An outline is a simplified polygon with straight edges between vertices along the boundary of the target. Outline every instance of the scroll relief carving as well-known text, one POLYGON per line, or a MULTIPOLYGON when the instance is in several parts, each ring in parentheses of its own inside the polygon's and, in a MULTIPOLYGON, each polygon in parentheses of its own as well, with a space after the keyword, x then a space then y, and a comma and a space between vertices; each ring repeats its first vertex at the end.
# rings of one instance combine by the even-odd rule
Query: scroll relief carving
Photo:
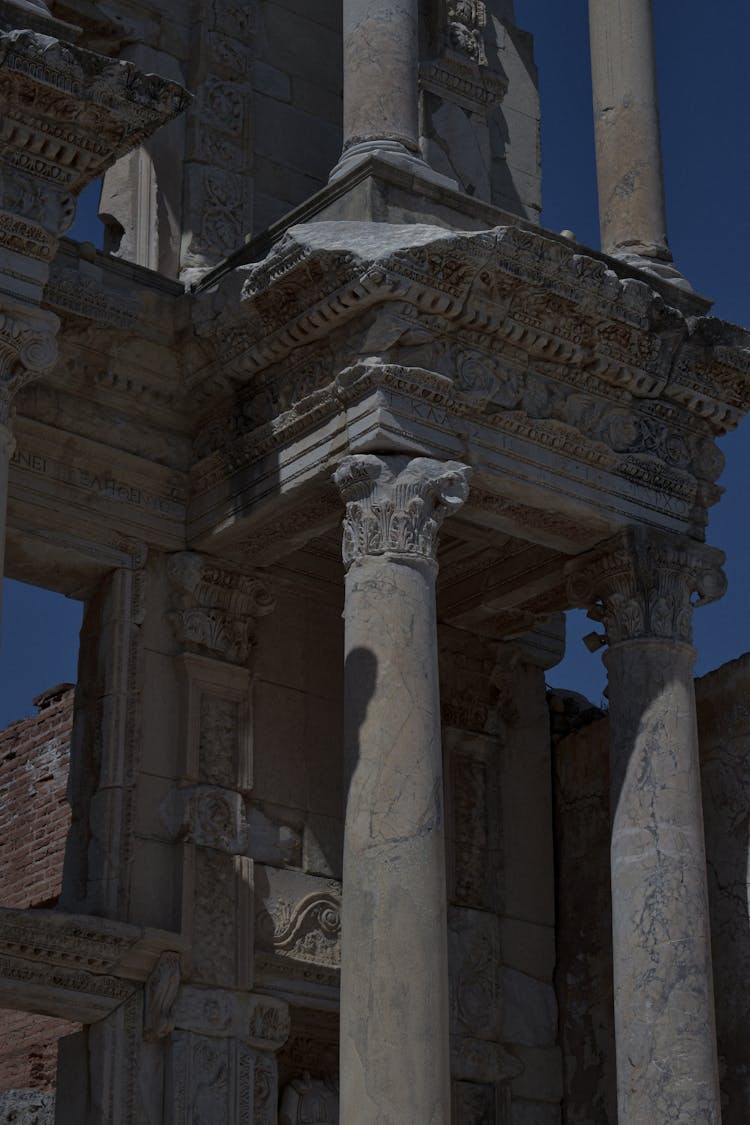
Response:
POLYGON ((691 540, 635 526, 611 542, 611 549, 590 561, 571 562, 568 566, 567 590, 571 606, 587 608, 590 619, 603 623, 606 631, 601 642, 612 644, 638 639, 661 638, 688 643, 692 643, 692 613, 696 607, 721 599, 726 589, 726 578, 721 568, 724 561, 724 553, 691 540))
POLYGON ((339 894, 331 892, 314 892, 292 905, 282 900, 278 900, 267 906, 265 912, 258 918, 259 944, 282 958, 327 966, 338 967, 340 962, 341 905, 339 894))
POLYGON ((178 640, 189 648, 217 655, 232 663, 246 664, 254 642, 255 618, 271 613, 275 606, 275 600, 264 576, 245 573, 191 552, 183 552, 172 556, 168 565, 168 572, 176 592, 176 609, 168 615, 178 640))
POLYGON ((334 479, 346 503, 346 514, 343 524, 343 558, 346 567, 367 556, 390 554, 432 562, 436 560, 439 531, 446 516, 462 506, 468 495, 471 469, 459 462, 440 462, 426 458, 390 457, 386 459, 373 455, 359 455, 346 458, 335 472, 334 479))

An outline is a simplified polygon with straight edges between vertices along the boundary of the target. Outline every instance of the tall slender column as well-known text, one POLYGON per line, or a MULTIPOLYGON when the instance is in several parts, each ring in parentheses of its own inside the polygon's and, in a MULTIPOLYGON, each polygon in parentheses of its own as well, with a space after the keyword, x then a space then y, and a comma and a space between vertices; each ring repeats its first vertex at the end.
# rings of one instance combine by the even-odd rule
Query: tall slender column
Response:
POLYGON ((419 51, 419 0, 343 0, 343 59, 344 141, 342 157, 330 176, 333 181, 370 156, 375 155, 447 186, 457 188, 455 182, 433 171, 420 155, 419 141, 418 86, 419 51))
POLYGON ((589 15, 601 239, 603 250, 642 265, 645 258, 655 269, 659 262, 667 265, 657 272, 677 279, 667 241, 652 4, 652 0, 589 0, 589 15))
POLYGON ((709 912, 693 679, 692 606, 716 599, 724 592, 723 554, 690 541, 643 529, 631 529, 608 555, 571 579, 574 601, 595 604, 589 615, 604 621, 610 649, 605 659, 609 676, 612 835, 611 844, 615 1010, 619 1125, 674 1121, 690 1125, 717 1125, 721 1121, 710 943, 709 912))
POLYGON ((461 506, 468 493, 469 469, 459 463, 401 456, 360 455, 347 458, 334 475, 345 502, 344 561, 347 568, 345 619, 345 763, 347 787, 343 881, 341 1010, 341 1120, 358 1125, 450 1125, 447 935, 442 775, 435 597, 437 539, 445 515, 461 506))

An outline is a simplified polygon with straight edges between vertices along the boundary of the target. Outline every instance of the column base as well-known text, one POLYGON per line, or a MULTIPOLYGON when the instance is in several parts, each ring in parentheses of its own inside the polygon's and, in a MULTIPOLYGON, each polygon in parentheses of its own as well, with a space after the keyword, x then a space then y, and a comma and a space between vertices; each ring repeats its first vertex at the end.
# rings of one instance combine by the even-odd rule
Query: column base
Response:
POLYGON ((374 156, 433 184, 456 191, 460 190, 457 181, 436 171, 418 155, 411 151, 403 144, 398 141, 383 139, 376 139, 358 143, 346 149, 329 176, 329 183, 333 183, 343 177, 365 161, 374 156))
POLYGON ((611 256, 631 267, 642 271, 672 284, 681 289, 691 293, 694 291, 691 285, 675 266, 670 256, 664 257, 647 252, 645 248, 642 252, 614 248, 607 251, 611 256))

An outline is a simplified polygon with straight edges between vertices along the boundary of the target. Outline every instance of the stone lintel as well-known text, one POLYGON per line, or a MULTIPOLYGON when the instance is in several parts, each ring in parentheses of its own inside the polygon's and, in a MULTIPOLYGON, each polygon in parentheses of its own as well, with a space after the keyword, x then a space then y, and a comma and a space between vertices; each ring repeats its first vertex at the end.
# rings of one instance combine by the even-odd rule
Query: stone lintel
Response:
POLYGON ((55 911, 0 908, 0 997, 4 1006, 87 1023, 102 1019, 122 1004, 149 975, 162 954, 168 950, 180 955, 187 951, 187 940, 180 934, 139 927, 91 916, 69 915, 55 911))

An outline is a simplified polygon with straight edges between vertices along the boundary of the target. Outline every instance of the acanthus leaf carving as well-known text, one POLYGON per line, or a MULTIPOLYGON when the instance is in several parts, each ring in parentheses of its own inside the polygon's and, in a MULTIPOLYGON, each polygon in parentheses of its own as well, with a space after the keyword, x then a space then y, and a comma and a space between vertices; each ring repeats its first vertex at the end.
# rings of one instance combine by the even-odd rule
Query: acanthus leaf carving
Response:
POLYGON ((471 469, 458 462, 440 462, 427 458, 387 457, 365 454, 347 457, 335 472, 334 479, 346 503, 346 513, 343 525, 343 559, 347 568, 361 558, 387 554, 435 563, 439 532, 446 515, 462 506, 468 495, 471 469))
POLYGON ((724 553, 687 538, 643 527, 630 527, 609 543, 608 549, 597 552, 594 558, 585 558, 569 563, 567 583, 569 601, 572 606, 587 608, 590 618, 605 625, 605 640, 611 645, 631 640, 660 638, 690 644, 692 640, 692 613, 696 607, 722 598, 726 588, 726 578, 722 568, 724 553))
POLYGON ((198 650, 205 650, 235 664, 245 664, 253 650, 255 618, 273 612, 275 600, 264 575, 248 573, 191 552, 182 552, 170 557, 168 572, 176 592, 176 607, 168 616, 180 643, 198 650))
POLYGON ((281 957, 328 966, 338 966, 340 961, 341 904, 339 895, 329 892, 312 892, 293 905, 280 900, 273 903, 259 918, 259 936, 265 947, 281 957))

